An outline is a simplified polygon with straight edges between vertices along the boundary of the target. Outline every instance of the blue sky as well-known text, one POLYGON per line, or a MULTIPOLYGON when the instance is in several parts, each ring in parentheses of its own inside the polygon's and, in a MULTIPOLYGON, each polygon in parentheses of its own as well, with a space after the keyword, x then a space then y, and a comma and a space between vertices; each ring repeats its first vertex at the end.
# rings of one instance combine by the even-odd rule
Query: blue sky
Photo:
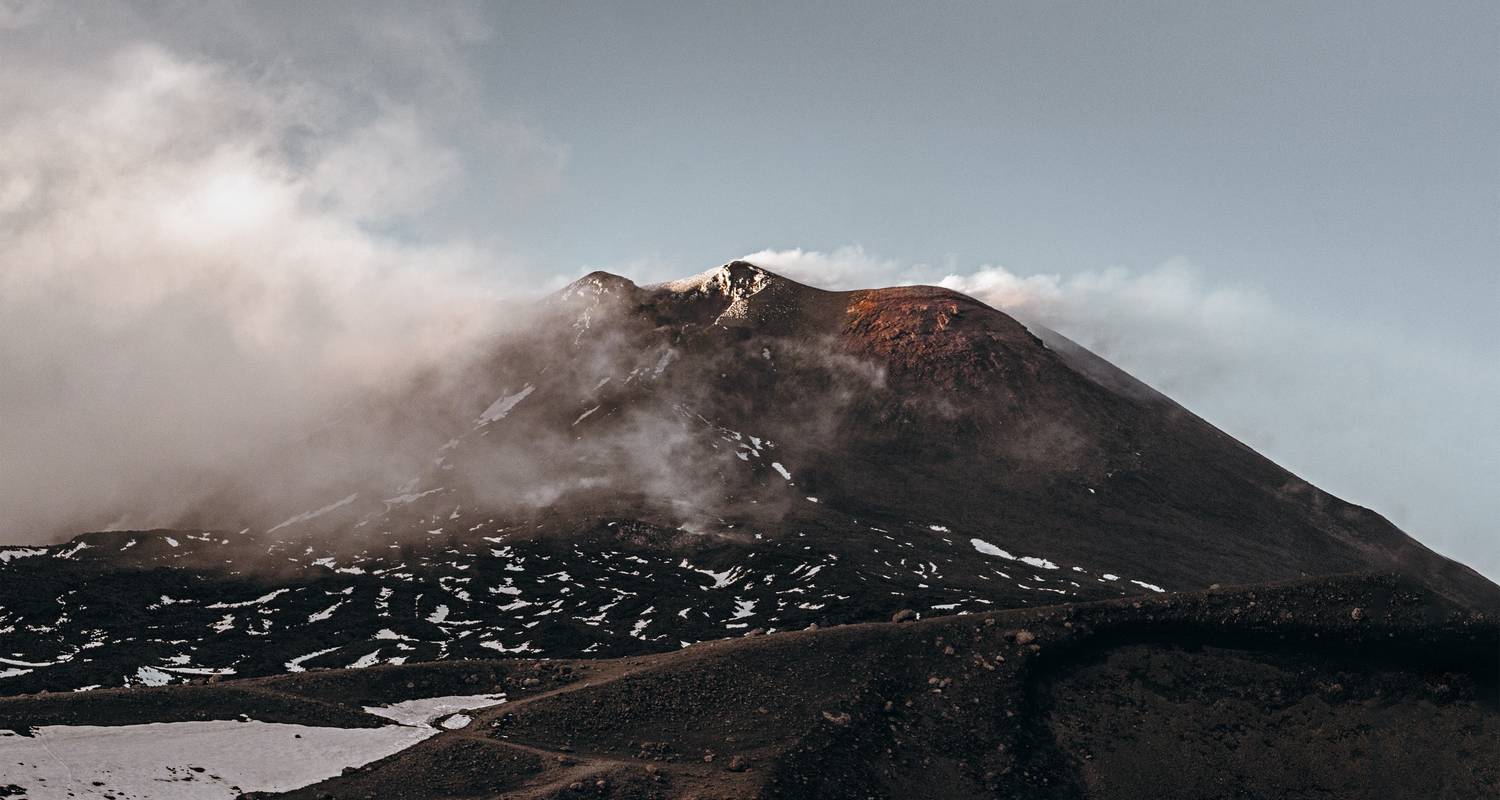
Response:
POLYGON ((1358 4, 989 4, 871 6, 827 4, 643 13, 625 4, 570 13, 500 16, 491 45, 474 54, 479 91, 568 143, 569 181, 538 213, 539 259, 603 263, 649 253, 686 265, 710 263, 727 251, 792 246, 825 250, 852 243, 905 262, 1005 262, 1028 270, 1065 272, 1117 264, 1148 266, 1181 255, 1232 281, 1262 286, 1289 304, 1376 319, 1395 317, 1473 346, 1493 343, 1475 320, 1489 313, 1497 293, 1495 197, 1499 168, 1495 8, 1358 4), (1410 313, 1415 305, 1446 309, 1426 319, 1410 313))
MULTIPOLYGON (((645 281, 681 276, 748 253, 819 286, 940 281, 1051 325, 1097 350, 1318 485, 1383 513, 1433 547, 1500 577, 1497 393, 1500 389, 1500 10, 1492 3, 967 3, 89 4, 14 1, 0 5, 0 51, 10 77, 0 88, 13 111, 0 129, 14 159, 0 162, 0 213, 27 220, 75 217, 102 196, 136 209, 143 189, 196 178, 245 189, 227 215, 290 213, 315 253, 336 227, 342 260, 364 265, 366 286, 393 268, 450 274, 505 292, 537 291, 598 267, 645 281), (153 113, 131 161, 121 161, 109 100, 147 94, 153 113)), ((152 266, 95 259, 113 274, 145 275, 152 266)), ((274 257, 279 238, 253 244, 274 257)))

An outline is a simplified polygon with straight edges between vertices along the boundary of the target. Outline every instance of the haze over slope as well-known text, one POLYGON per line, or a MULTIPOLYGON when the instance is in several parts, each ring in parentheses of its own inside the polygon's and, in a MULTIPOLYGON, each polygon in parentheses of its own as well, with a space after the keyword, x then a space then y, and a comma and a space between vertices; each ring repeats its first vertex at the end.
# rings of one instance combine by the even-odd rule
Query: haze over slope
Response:
POLYGON ((686 279, 647 287, 603 272, 587 276, 553 297, 523 326, 440 376, 401 382, 342 412, 309 441, 272 454, 267 471, 233 476, 169 530, 95 533, 61 546, 0 550, 0 619, 17 660, 8 685, 51 688, 476 656, 499 651, 571 656, 657 651, 754 629, 779 630, 884 618, 903 608, 930 615, 1354 572, 1404 572, 1460 605, 1500 606, 1500 586, 1428 550, 1378 516, 1309 485, 1083 349, 1045 331, 1045 341, 1005 314, 949 289, 919 286, 845 292, 818 291, 740 261, 686 279), (332 465, 317 482, 290 481, 308 461, 332 465))

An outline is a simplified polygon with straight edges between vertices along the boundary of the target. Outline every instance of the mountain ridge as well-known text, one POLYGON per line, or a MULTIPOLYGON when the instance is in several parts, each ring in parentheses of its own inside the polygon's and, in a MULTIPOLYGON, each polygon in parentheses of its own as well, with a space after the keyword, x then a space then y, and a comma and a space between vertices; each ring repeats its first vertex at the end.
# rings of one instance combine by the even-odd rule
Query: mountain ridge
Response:
POLYGON ((923 617, 1361 572, 1401 572, 1464 607, 1500 608, 1500 587, 1423 547, 1375 513, 1328 496, 1091 353, 957 292, 933 286, 832 292, 807 287, 741 261, 687 279, 646 286, 596 271, 551 296, 532 320, 438 390, 427 383, 371 417, 384 427, 420 426, 399 469, 383 461, 287 503, 257 523, 84 535, 63 546, 0 549, 0 691, 73 688, 521 653, 557 657, 630 656, 727 636, 883 619, 907 609, 923 617))

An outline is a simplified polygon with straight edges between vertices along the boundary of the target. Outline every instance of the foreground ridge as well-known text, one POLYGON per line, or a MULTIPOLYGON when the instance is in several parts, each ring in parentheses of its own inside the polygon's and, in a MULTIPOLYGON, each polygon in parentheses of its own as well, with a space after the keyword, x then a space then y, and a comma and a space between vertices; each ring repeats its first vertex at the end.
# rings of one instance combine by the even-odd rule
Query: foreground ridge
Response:
POLYGON ((509 702, 471 713, 472 721, 393 755, 285 797, 650 797, 1046 797, 1275 796, 1317 782, 1333 797, 1471 797, 1489 795, 1500 782, 1495 686, 1500 630, 1491 616, 1459 609, 1410 583, 1390 576, 1352 576, 1261 586, 759 636, 699 645, 674 653, 613 660, 453 662, 318 672, 194 687, 162 687, 0 700, 0 727, 213 719, 236 715, 317 725, 372 726, 359 707, 437 695, 504 692, 509 702))

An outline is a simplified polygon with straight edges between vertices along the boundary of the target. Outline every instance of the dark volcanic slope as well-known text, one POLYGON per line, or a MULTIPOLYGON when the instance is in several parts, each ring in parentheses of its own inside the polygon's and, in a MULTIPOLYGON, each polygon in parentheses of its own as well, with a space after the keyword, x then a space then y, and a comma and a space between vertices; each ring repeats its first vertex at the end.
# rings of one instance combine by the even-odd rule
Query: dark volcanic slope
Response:
POLYGON ((1500 790, 1500 631, 1492 618, 1459 609, 1409 583, 1380 577, 1339 579, 940 618, 911 624, 871 624, 714 642, 667 654, 613 660, 456 662, 286 676, 201 687, 170 687, 0 700, 0 729, 72 723, 251 717, 350 727, 372 724, 359 707, 424 696, 504 691, 511 701, 474 714, 474 722, 353 772, 289 794, 295 798, 959 798, 1456 798, 1490 797, 1500 790))
POLYGON ((63 689, 515 653, 566 657, 641 654, 748 632, 881 619, 904 607, 928 616, 1361 571, 1403 572, 1470 608, 1500 608, 1500 587, 1429 551, 1373 513, 1327 496, 1066 340, 1043 342, 1016 321, 963 295, 927 286, 840 293, 815 290, 738 262, 684 281, 648 288, 597 272, 549 300, 522 334, 509 337, 455 383, 415 386, 399 401, 360 411, 412 434, 399 458, 349 466, 350 478, 268 518, 240 520, 232 506, 203 510, 192 530, 87 534, 63 546, 0 549, 0 692, 63 689))

